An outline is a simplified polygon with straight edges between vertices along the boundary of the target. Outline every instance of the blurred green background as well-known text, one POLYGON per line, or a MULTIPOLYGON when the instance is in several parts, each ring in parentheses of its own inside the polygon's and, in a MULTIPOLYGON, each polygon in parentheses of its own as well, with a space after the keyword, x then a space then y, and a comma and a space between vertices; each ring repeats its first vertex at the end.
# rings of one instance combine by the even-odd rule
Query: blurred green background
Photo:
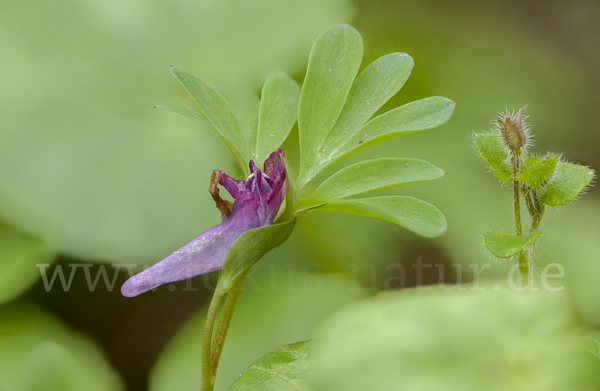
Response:
MULTIPOLYGON (((168 71, 171 64, 193 73, 220 91, 239 115, 254 108, 263 82, 272 72, 285 71, 301 83, 312 41, 329 25, 344 22, 352 24, 365 40, 364 67, 383 54, 400 51, 410 53, 416 64, 409 81, 381 111, 427 96, 444 95, 458 103, 453 118, 440 128, 401 137, 367 149, 335 164, 318 177, 315 184, 347 164, 373 157, 402 156, 426 159, 449 173, 444 179, 384 190, 378 193, 414 195, 435 205, 448 217, 448 235, 429 241, 384 221, 334 213, 304 214, 289 242, 263 258, 242 299, 224 355, 220 386, 223 390, 253 361, 279 345, 313 337, 321 321, 333 310, 383 289, 398 289, 397 264, 406 268, 406 287, 416 284, 414 262, 445 266, 440 280, 439 267, 424 269, 424 283, 471 281, 473 272, 469 265, 493 262, 482 278, 504 277, 512 264, 492 260, 484 250, 482 234, 490 229, 512 231, 510 190, 500 186, 473 154, 469 135, 487 129, 499 110, 528 107, 537 151, 561 151, 568 160, 600 168, 600 2, 588 0, 557 1, 483 1, 287 0, 224 1, 65 0, 4 2, 0 9, 0 304, 0 390, 79 389, 96 376, 99 389, 172 389, 180 341, 201 314, 216 276, 201 277, 185 282, 131 299, 122 298, 118 289, 127 276, 126 265, 150 265, 221 219, 206 191, 212 169, 221 169, 237 177, 240 173, 225 145, 207 129, 183 117, 151 108, 160 103, 195 109, 192 101, 168 71), (58 265, 67 275, 74 270, 70 288, 66 293, 57 281, 51 290, 45 289, 37 264, 45 264, 50 277, 58 265), (83 270, 94 277, 103 269, 115 287, 109 290, 101 281, 91 293, 83 270), (190 315, 191 321, 154 366, 165 346, 190 315), (55 374, 39 384, 28 373, 55 374)), ((600 193, 594 188, 578 202, 547 214, 539 266, 560 262, 579 318, 590 329, 600 328, 600 193)), ((293 169, 298 131, 293 131, 285 146, 293 169)))

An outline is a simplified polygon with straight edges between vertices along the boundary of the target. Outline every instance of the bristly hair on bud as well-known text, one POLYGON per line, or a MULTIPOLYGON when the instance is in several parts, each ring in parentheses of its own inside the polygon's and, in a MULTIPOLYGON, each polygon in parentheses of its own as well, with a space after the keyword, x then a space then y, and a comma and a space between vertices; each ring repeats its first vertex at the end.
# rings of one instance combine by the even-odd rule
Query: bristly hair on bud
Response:
POLYGON ((525 108, 521 108, 516 114, 512 113, 512 114, 507 111, 501 114, 501 116, 498 120, 499 130, 505 144, 511 151, 516 152, 525 151, 530 144, 529 126, 525 121, 528 116, 524 115, 525 108))

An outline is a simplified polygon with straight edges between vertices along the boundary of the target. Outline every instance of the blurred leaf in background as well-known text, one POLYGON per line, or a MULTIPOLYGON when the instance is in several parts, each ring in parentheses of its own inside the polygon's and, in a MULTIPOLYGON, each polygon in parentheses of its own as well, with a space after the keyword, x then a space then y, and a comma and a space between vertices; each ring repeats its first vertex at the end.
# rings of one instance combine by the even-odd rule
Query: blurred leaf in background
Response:
POLYGON ((390 390, 399 388, 410 390, 528 390, 594 390, 599 375, 583 371, 588 355, 583 338, 571 313, 566 295, 546 292, 516 292, 499 285, 486 287, 486 291, 446 292, 437 289, 430 292, 409 291, 398 293, 387 293, 341 310, 325 323, 320 333, 326 336, 319 341, 312 366, 314 390, 390 390))
POLYGON ((233 157, 209 131, 187 119, 151 109, 156 104, 167 103, 192 109, 193 105, 182 88, 169 74, 168 65, 177 65, 197 74, 220 91, 238 113, 244 114, 247 108, 257 106, 260 87, 269 74, 279 71, 298 72, 305 66, 305 58, 315 37, 330 25, 350 19, 355 10, 348 0, 223 2, 219 1, 175 2, 103 1, 82 2, 63 0, 51 3, 14 2, 4 5, 0 18, 0 41, 3 49, 0 64, 0 138, 0 214, 17 226, 46 240, 53 247, 73 257, 116 262, 152 263, 167 251, 216 223, 219 217, 214 211, 206 190, 212 169, 233 170, 233 157))
POLYGON ((24 303, 7 305, 0 308, 0 380, 0 389, 14 391, 75 391, 83 389, 93 391, 116 391, 125 389, 119 377, 113 368, 109 365, 100 349, 88 339, 71 331, 55 318, 34 305, 24 303))
POLYGON ((25 235, 5 225, 0 222, 0 304, 4 303, 13 299, 18 296, 31 287, 40 276, 40 269, 35 265, 44 264, 48 265, 54 261, 56 254, 44 244, 43 240, 25 235))

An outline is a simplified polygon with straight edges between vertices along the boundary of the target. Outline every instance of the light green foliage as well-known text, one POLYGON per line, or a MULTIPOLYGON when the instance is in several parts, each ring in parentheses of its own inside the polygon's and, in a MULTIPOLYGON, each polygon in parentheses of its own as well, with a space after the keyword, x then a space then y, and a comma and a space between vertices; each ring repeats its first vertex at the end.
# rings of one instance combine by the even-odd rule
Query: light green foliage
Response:
POLYGON ((507 182, 512 182, 512 167, 510 163, 509 155, 507 149, 504 145, 500 134, 496 132, 473 134, 473 141, 477 152, 483 161, 495 176, 502 181, 507 182))
POLYGON ((390 53, 379 58, 367 66, 354 81, 342 111, 334 127, 326 138, 323 148, 326 152, 341 145, 375 114, 381 106, 393 97, 402 87, 408 78, 414 65, 414 60, 407 53, 390 53))
POLYGON ((357 73, 363 57, 363 44, 361 35, 353 28, 347 25, 336 25, 328 29, 317 38, 311 51, 308 63, 308 67, 301 91, 298 114, 299 138, 301 156, 299 186, 301 186, 310 179, 309 172, 318 161, 321 154, 322 146, 334 126, 344 107, 347 97, 357 73))
POLYGON ((403 134, 437 127, 449 120, 454 111, 455 103, 449 99, 442 97, 430 97, 409 103, 387 112, 369 121, 356 132, 346 139, 344 143, 330 153, 327 164, 357 152, 367 147, 403 134))
POLYGON ((47 247, 41 240, 23 235, 8 227, 4 226, 0 222, 0 304, 13 299, 29 288, 40 277, 40 272, 35 264, 49 264, 53 262, 57 255, 47 247))
POLYGON ((519 236, 513 235, 503 232, 490 232, 485 234, 485 244, 488 250, 495 256, 501 258, 509 258, 517 254, 530 244, 534 242, 543 232, 537 232, 532 234, 519 236))
POLYGON ((260 0, 245 2, 175 0, 167 2, 91 1, 64 0, 60 2, 32 5, 15 1, 2 7, 0 18, 2 45, 0 60, 0 119, 0 215, 20 229, 43 239, 52 247, 69 256, 83 260, 121 263, 152 264, 190 238, 220 222, 220 216, 206 190, 212 169, 221 169, 239 179, 243 176, 225 145, 204 126, 152 107, 158 103, 167 103, 202 115, 185 91, 168 72, 168 66, 174 64, 198 76, 226 99, 239 121, 250 102, 258 115, 258 91, 269 75, 283 71, 297 76, 304 70, 307 54, 316 36, 330 25, 352 19, 355 8, 350 0, 260 0))
POLYGON ((558 157, 554 156, 543 157, 545 158, 533 157, 526 159, 516 176, 518 180, 534 188, 539 188, 548 182, 552 176, 558 163, 558 157))
POLYGON ((245 273, 268 252, 284 243, 290 236, 294 228, 296 220, 295 219, 282 223, 261 227, 244 232, 234 243, 228 251, 218 283, 217 290, 224 292, 228 292, 239 277, 245 273))
MULTIPOLYGON (((274 262, 262 268, 253 268, 246 280, 244 291, 241 295, 225 343, 215 386, 215 391, 224 391, 254 362, 269 352, 283 345, 296 341, 302 341, 318 337, 317 326, 339 308, 365 298, 368 294, 356 283, 342 277, 329 274, 314 274, 282 264, 286 255, 282 251, 277 257, 272 257, 274 262)), ((201 378, 200 367, 202 330, 204 326, 206 308, 195 314, 181 329, 169 343, 154 367, 150 379, 149 391, 198 390, 201 378)))
POLYGON ((115 391, 122 390, 123 386, 116 372, 109 365, 100 349, 86 338, 74 333, 51 316, 33 305, 11 304, 0 309, 0 385, 0 389, 14 391, 79 391, 83 389, 93 391, 115 391))
POLYGON ((485 292, 445 292, 434 288, 433 292, 405 291, 385 294, 341 310, 325 323, 320 333, 325 337, 320 341, 312 368, 315 391, 413 390, 444 391, 453 390, 473 391, 486 390, 551 391, 578 390, 595 390, 594 378, 581 370, 587 358, 587 353, 566 297, 558 293, 542 292, 517 292, 499 285, 503 290, 497 292, 490 286, 484 286, 485 292))
POLYGON ((437 179, 445 175, 444 171, 430 163, 421 159, 405 158, 380 158, 357 163, 349 166, 337 172, 322 183, 309 198, 315 201, 324 201, 337 199, 389 187, 421 181, 437 179))
POLYGON ((210 129, 217 133, 222 140, 226 143, 238 161, 242 168, 247 170, 245 162, 249 160, 250 155, 249 146, 253 144, 253 139, 251 135, 243 132, 236 118, 225 99, 215 90, 190 73, 176 67, 171 67, 171 72, 180 82, 186 89, 211 123, 210 129))
POLYGON ((552 179, 543 192, 541 198, 544 203, 550 206, 555 206, 564 205, 575 200, 584 189, 591 183, 595 175, 595 171, 587 167, 572 163, 560 162, 557 166, 554 175, 552 179))
POLYGON ((428 98, 404 105, 367 122, 375 112, 399 90, 410 75, 414 62, 406 53, 392 53, 378 59, 371 64, 354 80, 363 55, 362 39, 354 29, 346 25, 336 25, 324 32, 316 41, 309 59, 308 69, 301 93, 298 122, 300 135, 301 163, 298 187, 302 187, 333 162, 369 146, 401 134, 436 127, 446 122, 452 114, 455 106, 449 99, 438 97, 428 98))
POLYGON ((300 89, 296 82, 284 73, 274 75, 267 79, 262 90, 258 122, 258 127, 256 141, 256 147, 253 158, 258 165, 266 160, 272 152, 278 149, 284 142, 296 121, 297 112, 300 89))
POLYGON ((382 219, 399 225, 425 237, 436 237, 445 234, 447 227, 447 223, 443 214, 434 206, 417 198, 405 196, 383 196, 354 200, 334 200, 318 206, 306 209, 306 212, 321 211, 335 211, 382 219))
MULTIPOLYGON (((166 105, 157 105, 153 107, 155 108, 162 109, 168 111, 176 113, 193 120, 210 129, 214 131, 213 126, 209 121, 202 117, 188 110, 172 106, 166 105)), ((219 136, 218 132, 214 132, 218 134, 219 136)))
POLYGON ((208 122, 199 116, 186 110, 169 106, 158 105, 158 107, 189 117, 213 130, 226 144, 237 159, 238 163, 245 173, 249 175, 247 162, 252 159, 258 164, 262 164, 274 150, 278 149, 284 142, 296 121, 296 113, 299 95, 299 87, 290 77, 283 73, 274 75, 268 78, 263 87, 258 115, 255 123, 254 116, 244 116, 240 122, 231 110, 229 105, 219 93, 193 75, 176 67, 171 67, 172 73, 179 80, 189 93, 207 118, 208 122))
POLYGON ((229 391, 307 391, 311 390, 307 380, 309 367, 313 352, 318 342, 316 339, 285 345, 266 355, 250 366, 230 388, 229 391))

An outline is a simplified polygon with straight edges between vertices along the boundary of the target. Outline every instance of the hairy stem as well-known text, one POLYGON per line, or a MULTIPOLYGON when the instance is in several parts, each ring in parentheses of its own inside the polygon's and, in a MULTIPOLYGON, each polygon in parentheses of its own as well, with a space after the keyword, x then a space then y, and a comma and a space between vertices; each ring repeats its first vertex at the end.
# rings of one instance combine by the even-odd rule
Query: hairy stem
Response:
MULTIPOLYGON (((520 157, 518 151, 512 151, 513 177, 513 197, 515 221, 516 232, 517 236, 522 236, 521 210, 520 203, 520 194, 521 186, 516 176, 519 171, 520 165, 520 157)), ((520 272, 524 281, 528 279, 529 270, 527 266, 527 262, 525 256, 524 251, 520 251, 518 259, 520 272)))
POLYGON ((210 349, 211 371, 211 384, 214 386, 218 366, 225 340, 233 314, 245 280, 247 273, 244 273, 235 283, 227 295, 222 313, 219 322, 215 336, 210 349))
POLYGON ((213 330, 217 312, 224 295, 225 294, 218 291, 215 291, 211 300, 206 318, 202 344, 202 363, 201 361, 202 378, 201 391, 213 391, 213 383, 211 369, 211 345, 213 330))
POLYGON ((516 228, 517 236, 521 236, 522 234, 521 214, 520 203, 520 191, 521 187, 519 182, 516 177, 519 170, 519 163, 520 161, 518 152, 513 152, 512 160, 514 176, 513 177, 513 192, 514 202, 515 224, 516 228))
MULTIPOLYGON (((540 203, 538 199, 537 194, 533 189, 527 193, 526 201, 531 219, 531 225, 529 231, 529 235, 537 232, 545 211, 544 205, 540 203)), ((533 275, 535 255, 535 241, 528 245, 524 250, 524 259, 527 270, 527 281, 528 286, 533 286, 533 275)))

